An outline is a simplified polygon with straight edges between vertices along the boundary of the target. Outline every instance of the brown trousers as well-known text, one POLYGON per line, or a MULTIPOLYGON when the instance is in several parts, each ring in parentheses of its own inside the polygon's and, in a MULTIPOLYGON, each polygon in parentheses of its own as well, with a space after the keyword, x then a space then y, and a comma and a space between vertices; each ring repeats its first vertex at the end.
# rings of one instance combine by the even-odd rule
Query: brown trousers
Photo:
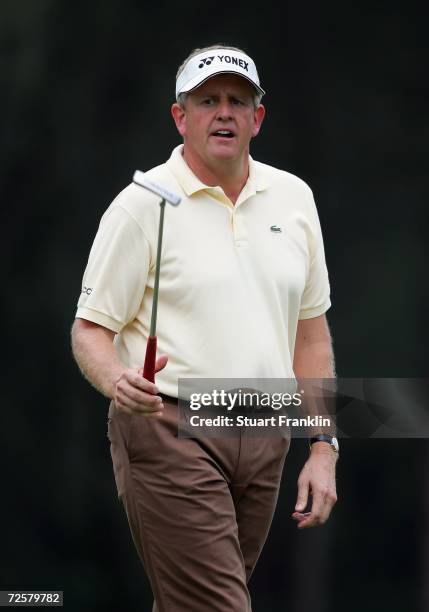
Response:
POLYGON ((275 509, 284 461, 289 448, 289 438, 251 436, 180 439, 177 433, 178 408, 176 399, 164 397, 164 415, 157 420, 138 415, 128 415, 118 410, 112 401, 109 409, 108 434, 118 495, 123 503, 134 542, 151 584, 155 600, 152 612, 251 612, 251 602, 247 585, 267 536, 275 509))

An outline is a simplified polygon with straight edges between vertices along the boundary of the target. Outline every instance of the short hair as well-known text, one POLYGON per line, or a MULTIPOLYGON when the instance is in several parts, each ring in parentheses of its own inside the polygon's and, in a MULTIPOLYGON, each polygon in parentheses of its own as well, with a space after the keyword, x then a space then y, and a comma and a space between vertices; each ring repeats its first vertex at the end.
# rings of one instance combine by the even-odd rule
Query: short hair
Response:
MULTIPOLYGON (((248 55, 247 52, 237 47, 220 43, 202 48, 197 48, 192 51, 186 59, 182 62, 177 71, 176 78, 176 82, 189 60, 203 52, 214 50, 230 50, 239 52, 248 55)), ((256 89, 252 87, 254 92, 253 96, 254 106, 256 108, 261 104, 262 95, 258 93, 256 89)), ((188 92, 183 92, 178 95, 177 101, 180 106, 184 108, 187 98, 188 92)))

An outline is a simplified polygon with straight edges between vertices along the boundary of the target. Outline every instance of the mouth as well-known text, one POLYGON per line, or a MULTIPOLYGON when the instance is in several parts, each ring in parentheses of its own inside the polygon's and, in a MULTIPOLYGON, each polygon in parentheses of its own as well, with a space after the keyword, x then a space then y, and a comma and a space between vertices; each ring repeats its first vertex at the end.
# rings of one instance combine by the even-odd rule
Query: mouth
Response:
POLYGON ((213 136, 219 139, 230 139, 234 138, 235 134, 230 130, 224 129, 220 129, 222 130, 217 130, 211 133, 211 136, 213 136))

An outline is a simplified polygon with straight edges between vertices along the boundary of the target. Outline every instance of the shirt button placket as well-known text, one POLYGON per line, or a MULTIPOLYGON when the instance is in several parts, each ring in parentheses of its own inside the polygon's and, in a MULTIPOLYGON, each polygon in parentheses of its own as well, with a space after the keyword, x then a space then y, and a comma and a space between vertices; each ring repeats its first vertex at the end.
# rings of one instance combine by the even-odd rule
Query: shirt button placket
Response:
POLYGON ((234 240, 236 247, 243 247, 248 245, 247 236, 245 229, 245 225, 243 216, 238 210, 234 210, 232 214, 232 221, 234 237, 234 240))

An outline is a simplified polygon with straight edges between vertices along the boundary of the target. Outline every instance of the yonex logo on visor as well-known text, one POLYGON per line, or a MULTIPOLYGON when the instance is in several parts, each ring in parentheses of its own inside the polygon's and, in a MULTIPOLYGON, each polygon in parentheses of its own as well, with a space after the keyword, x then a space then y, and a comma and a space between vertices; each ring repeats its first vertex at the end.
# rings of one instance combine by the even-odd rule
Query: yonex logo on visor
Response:
POLYGON ((205 66, 209 66, 212 62, 214 58, 214 56, 206 58, 204 58, 202 59, 200 64, 199 64, 198 68, 201 68, 205 66))
POLYGON ((226 64, 231 64, 239 66, 247 71, 248 71, 249 62, 247 62, 242 59, 238 59, 237 57, 233 57, 228 55, 219 55, 213 56, 207 58, 203 58, 198 66, 201 70, 204 66, 209 66, 216 57, 217 60, 226 64))
POLYGON ((239 66, 247 71, 248 71, 248 62, 244 61, 243 59, 239 59, 235 57, 227 56, 229 55, 222 56, 218 55, 219 60, 227 64, 234 64, 239 66))
POLYGON ((264 95, 265 91, 260 87, 259 78, 256 67, 252 59, 244 53, 238 51, 226 49, 220 49, 219 52, 208 51, 204 51, 190 58, 176 80, 176 98, 182 93, 186 93, 195 89, 207 80, 216 74, 231 73, 241 76, 249 81, 256 90, 259 95, 264 95))

